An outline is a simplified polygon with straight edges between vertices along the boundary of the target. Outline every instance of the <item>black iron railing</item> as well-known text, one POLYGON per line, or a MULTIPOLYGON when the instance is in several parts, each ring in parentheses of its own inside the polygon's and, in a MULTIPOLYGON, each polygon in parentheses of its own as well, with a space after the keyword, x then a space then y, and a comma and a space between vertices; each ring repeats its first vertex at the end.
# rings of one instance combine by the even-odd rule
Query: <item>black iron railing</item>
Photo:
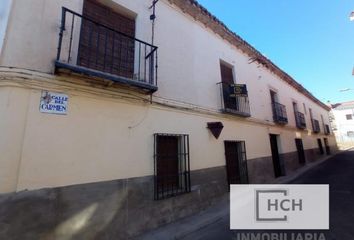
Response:
POLYGON ((319 133, 320 131, 320 125, 318 120, 314 119, 312 119, 312 124, 313 132, 315 133, 319 133))
POLYGON ((306 127, 306 123, 304 114, 300 112, 296 111, 294 112, 295 114, 296 126, 301 129, 305 129, 306 127))
POLYGON ((324 127, 324 133, 327 135, 331 134, 330 133, 330 128, 328 124, 325 124, 324 127))
POLYGON ((159 134, 154 134, 154 199, 157 200, 175 196, 181 194, 191 192, 190 169, 189 146, 189 135, 159 134))
POLYGON ((111 28, 73 11, 63 7, 56 62, 56 68, 65 68, 72 71, 103 78, 122 83, 131 85, 153 91, 157 91, 157 47, 111 28))
POLYGON ((250 117, 251 115, 250 110, 249 99, 247 95, 238 95, 235 91, 235 86, 234 84, 230 84, 220 82, 222 83, 218 83, 219 86, 220 84, 220 91, 222 106, 222 111, 227 112, 225 113, 230 113, 244 117, 250 117))
POLYGON ((273 118, 274 122, 281 124, 287 124, 288 122, 287 114, 285 105, 283 105, 277 102, 272 102, 272 104, 273 118))
POLYGON ((156 190, 154 199, 157 200, 163 199, 176 196, 182 194, 189 192, 191 191, 187 189, 189 185, 182 185, 185 181, 184 179, 188 178, 187 176, 187 172, 182 172, 175 175, 170 175, 158 176, 160 175, 155 176, 155 186, 156 190))

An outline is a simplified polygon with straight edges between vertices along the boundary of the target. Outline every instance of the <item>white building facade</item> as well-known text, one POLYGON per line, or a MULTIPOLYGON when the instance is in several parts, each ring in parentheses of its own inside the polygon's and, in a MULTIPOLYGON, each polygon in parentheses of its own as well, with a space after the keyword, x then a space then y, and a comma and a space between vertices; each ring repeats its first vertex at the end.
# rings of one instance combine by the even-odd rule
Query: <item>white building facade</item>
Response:
MULTIPOLYGON (((31 229, 25 232, 16 232, 20 236, 71 236, 82 236, 86 239, 113 235, 122 238, 134 236, 146 230, 202 210, 227 194, 229 183, 268 183, 336 150, 335 139, 329 127, 329 107, 318 100, 298 83, 224 25, 194 0, 160 0, 156 5, 154 16, 151 0, 78 0, 45 1, 11 0, 0 9, 6 13, 6 24, 1 24, 0 33, 4 35, 0 58, 0 164, 0 192, 28 199, 23 205, 17 206, 16 200, 5 203, 18 208, 28 206, 33 208, 28 217, 41 216, 31 229), (87 216, 88 220, 77 229, 72 227, 80 216, 87 216), (55 219, 40 215, 41 210, 55 214, 55 219)), ((18 225, 14 224, 3 233, 5 238, 18 225)), ((4 216, 13 214, 9 209, 4 216)))
POLYGON ((344 148, 346 148, 354 146, 354 101, 349 101, 351 102, 345 102, 341 103, 333 104, 332 105, 331 115, 333 116, 331 120, 332 120, 332 126, 338 145, 344 148))

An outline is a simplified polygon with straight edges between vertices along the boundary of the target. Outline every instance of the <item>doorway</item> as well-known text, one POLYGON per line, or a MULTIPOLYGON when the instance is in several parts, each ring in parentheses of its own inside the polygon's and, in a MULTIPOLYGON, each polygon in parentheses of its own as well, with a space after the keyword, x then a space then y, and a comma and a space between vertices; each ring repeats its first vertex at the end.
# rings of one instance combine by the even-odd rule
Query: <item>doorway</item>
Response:
POLYGON ((320 156, 321 155, 325 154, 324 153, 324 151, 321 139, 319 137, 317 140, 320 156))
POLYGON ((280 158, 279 153, 278 142, 278 138, 279 136, 274 134, 270 134, 270 141, 272 157, 274 169, 274 173, 276 178, 285 175, 285 170, 283 162, 280 158))
POLYGON ((298 155, 299 163, 301 164, 305 164, 306 160, 305 159, 305 153, 304 151, 302 139, 298 138, 296 138, 295 141, 298 155))
POLYGON ((327 156, 328 155, 332 154, 331 153, 330 148, 328 141, 328 139, 326 138, 324 138, 324 143, 327 156))
POLYGON ((226 141, 224 142, 225 148, 226 167, 227 173, 227 177, 228 185, 233 184, 248 184, 249 180, 248 178, 247 161, 245 143, 244 141, 226 141))
POLYGON ((81 27, 77 64, 77 65, 120 76, 130 78, 134 78, 135 48, 135 39, 136 24, 134 18, 123 13, 123 8, 120 13, 96 0, 85 0, 83 4, 83 17, 81 27))
POLYGON ((156 142, 156 156, 157 188, 158 192, 164 192, 166 188, 173 190, 177 190, 179 187, 179 157, 178 152, 179 140, 177 136, 166 136, 162 135, 157 137, 156 142))

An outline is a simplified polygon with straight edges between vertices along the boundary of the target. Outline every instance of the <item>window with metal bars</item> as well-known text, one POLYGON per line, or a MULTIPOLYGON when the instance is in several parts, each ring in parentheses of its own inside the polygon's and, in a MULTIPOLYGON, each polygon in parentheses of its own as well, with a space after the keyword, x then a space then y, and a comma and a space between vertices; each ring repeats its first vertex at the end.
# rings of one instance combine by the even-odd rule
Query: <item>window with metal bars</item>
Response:
POLYGON ((157 200, 175 196, 181 194, 186 193, 191 191, 190 174, 189 138, 189 136, 184 134, 180 135, 170 134, 159 134, 154 134, 154 198, 157 200))

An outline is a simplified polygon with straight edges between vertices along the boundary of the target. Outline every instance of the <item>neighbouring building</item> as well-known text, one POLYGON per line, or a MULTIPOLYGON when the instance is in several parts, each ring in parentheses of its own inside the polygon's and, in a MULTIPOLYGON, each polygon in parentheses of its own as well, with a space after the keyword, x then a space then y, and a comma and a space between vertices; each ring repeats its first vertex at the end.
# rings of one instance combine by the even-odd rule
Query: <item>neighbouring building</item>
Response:
POLYGON ((332 109, 330 115, 331 125, 337 141, 338 145, 343 148, 354 147, 354 101, 350 101, 348 102, 337 103, 331 105, 332 109))
POLYGON ((32 239, 115 239, 132 237, 144 231, 200 211, 227 195, 229 183, 269 183, 337 149, 335 139, 329 127, 329 107, 317 99, 291 77, 228 28, 194 0, 160 0, 154 5, 152 0, 2 0, 1 9, 0 102, 0 181, 1 203, 0 212, 1 238, 32 239))

